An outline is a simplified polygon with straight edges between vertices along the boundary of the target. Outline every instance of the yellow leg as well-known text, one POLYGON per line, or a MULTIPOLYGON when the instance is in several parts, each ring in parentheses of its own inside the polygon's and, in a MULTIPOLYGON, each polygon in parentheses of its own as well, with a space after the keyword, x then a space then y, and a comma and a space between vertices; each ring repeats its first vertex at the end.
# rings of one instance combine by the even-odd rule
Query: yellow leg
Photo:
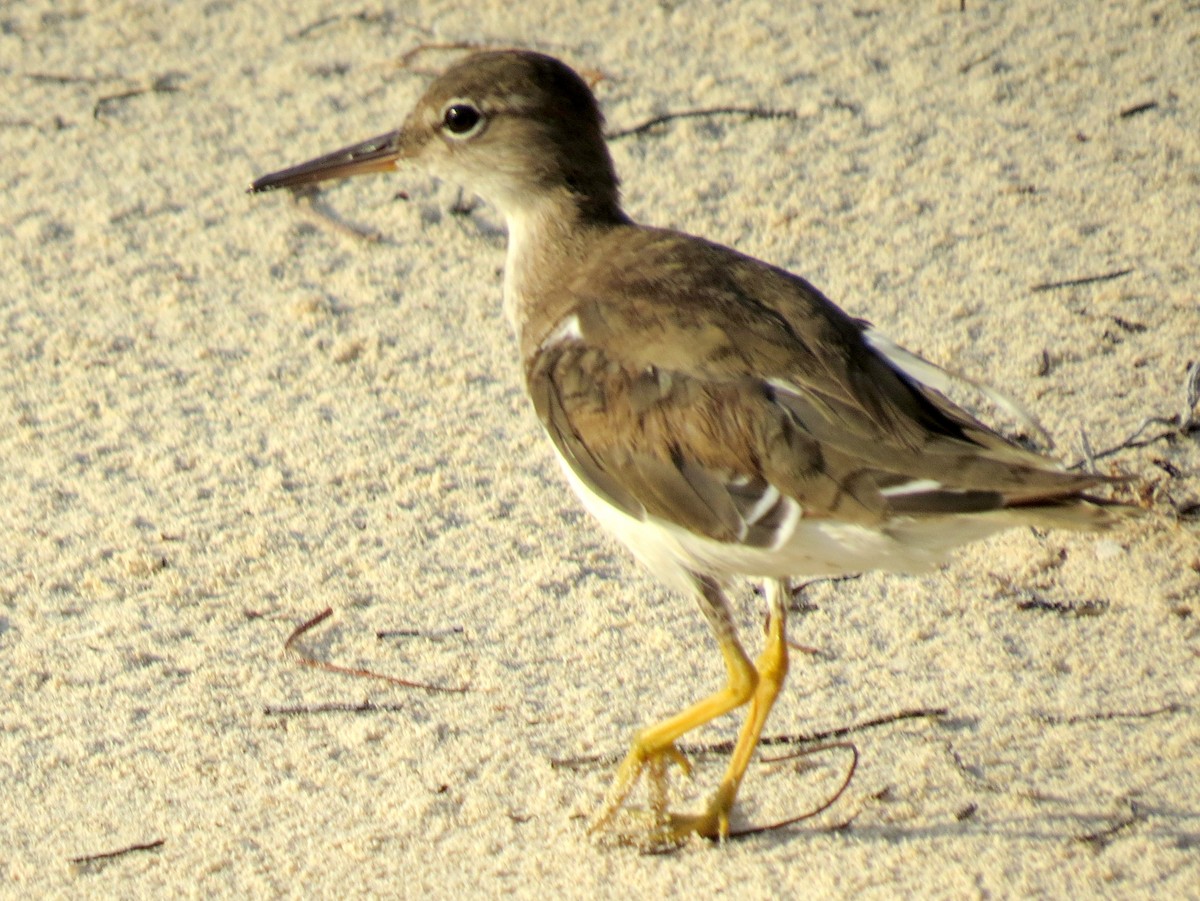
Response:
MULTIPOLYGON (((674 743, 679 737, 741 706, 753 697, 758 681, 757 674, 737 639, 730 620, 728 630, 718 636, 727 671, 727 684, 725 688, 694 704, 677 714, 636 733, 631 743, 631 748, 618 770, 604 803, 592 821, 591 831, 602 829, 622 806, 648 764, 658 780, 666 770, 659 764, 662 759, 678 764, 687 774, 692 770, 690 764, 674 743)), ((661 785, 654 785, 651 791, 652 795, 665 800, 661 785)))
POLYGON ((787 671, 787 651, 785 637, 786 585, 773 581, 767 584, 771 613, 767 644, 756 665, 752 665, 738 641, 725 597, 715 585, 701 584, 703 605, 721 649, 727 671, 726 687, 675 715, 635 734, 630 751, 619 768, 604 804, 591 823, 591 832, 604 828, 623 805, 645 769, 649 769, 651 805, 655 817, 649 838, 656 843, 680 841, 693 833, 716 838, 728 834, 728 815, 762 730, 787 671), (690 764, 674 743, 679 737, 751 701, 750 711, 740 731, 730 764, 715 795, 703 814, 689 816, 665 814, 665 762, 673 762, 690 774, 690 764))
POLYGON ((789 662, 786 638, 786 604, 787 588, 785 584, 773 580, 767 583, 770 616, 764 649, 756 661, 758 683, 746 718, 741 727, 733 753, 719 787, 704 811, 697 815, 673 815, 670 820, 672 835, 679 840, 692 832, 710 838, 724 838, 729 833, 729 815, 744 775, 759 741, 763 728, 787 675, 789 662))

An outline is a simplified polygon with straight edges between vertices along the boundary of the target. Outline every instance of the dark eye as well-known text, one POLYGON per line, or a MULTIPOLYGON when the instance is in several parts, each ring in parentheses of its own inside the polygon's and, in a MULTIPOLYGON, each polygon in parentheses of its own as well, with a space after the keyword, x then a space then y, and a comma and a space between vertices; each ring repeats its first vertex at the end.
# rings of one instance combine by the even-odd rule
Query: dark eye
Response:
POLYGON ((443 115, 443 124, 448 131, 456 135, 465 135, 477 128, 483 119, 482 113, 472 105, 465 103, 455 103, 447 107, 443 115))

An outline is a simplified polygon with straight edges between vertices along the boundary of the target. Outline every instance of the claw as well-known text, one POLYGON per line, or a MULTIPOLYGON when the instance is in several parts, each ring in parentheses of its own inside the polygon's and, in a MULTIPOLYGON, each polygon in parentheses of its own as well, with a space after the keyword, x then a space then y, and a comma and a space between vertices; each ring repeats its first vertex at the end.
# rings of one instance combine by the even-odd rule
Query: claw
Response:
MULTIPOLYGON (((727 792, 720 790, 703 811, 696 814, 673 814, 665 811, 665 798, 656 804, 652 788, 651 793, 652 800, 650 809, 623 808, 620 826, 606 831, 606 840, 616 844, 634 847, 646 852, 661 852, 680 847, 696 836, 712 841, 724 841, 730 834, 729 814, 733 799, 727 792)), ((660 768, 665 761, 660 760, 657 764, 660 768)))
POLYGON ((681 769, 685 777, 690 780, 693 778, 693 767, 686 755, 673 744, 670 744, 662 753, 681 769))
POLYGON ((647 784, 649 796, 649 809, 657 826, 667 823, 666 811, 668 790, 666 767, 668 763, 678 766, 687 778, 692 778, 693 768, 687 757, 672 743, 660 749, 648 750, 636 737, 632 746, 619 768, 605 802, 589 824, 588 833, 594 834, 606 827, 625 802, 642 775, 643 771, 647 771, 647 784))
POLYGON ((730 832, 729 815, 736 793, 736 786, 723 784, 702 812, 695 814, 673 814, 668 811, 668 765, 677 765, 690 780, 693 773, 693 766, 684 753, 673 744, 658 750, 648 752, 636 742, 619 768, 613 787, 603 806, 589 825, 589 834, 608 830, 618 811, 624 813, 621 825, 611 830, 613 838, 619 843, 657 850, 680 846, 694 835, 713 840, 724 840, 730 832), (643 773, 646 779, 648 803, 646 808, 628 808, 625 802, 643 773))
POLYGON ((676 843, 681 843, 692 835, 714 840, 725 840, 730 833, 729 815, 733 805, 734 794, 723 784, 708 804, 703 812, 696 814, 682 814, 672 815, 669 819, 668 836, 676 843))

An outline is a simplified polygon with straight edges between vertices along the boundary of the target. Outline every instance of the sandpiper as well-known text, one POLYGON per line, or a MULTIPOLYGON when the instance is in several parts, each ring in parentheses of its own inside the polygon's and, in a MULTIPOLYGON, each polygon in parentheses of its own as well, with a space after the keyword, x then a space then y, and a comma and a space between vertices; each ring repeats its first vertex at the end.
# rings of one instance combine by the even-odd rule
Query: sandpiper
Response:
POLYGON ((940 564, 956 546, 1020 524, 1098 530, 1119 521, 1127 509, 1084 493, 1110 479, 1065 471, 1053 461, 1012 443, 949 401, 939 389, 944 371, 891 343, 864 321, 853 319, 798 276, 698 237, 636 224, 621 210, 616 173, 604 139, 602 114, 589 86, 566 64, 537 52, 503 51, 473 54, 437 77, 399 129, 257 180, 253 192, 410 166, 469 188, 496 206, 507 221, 508 247, 503 286, 504 308, 518 339, 530 399, 570 484, 586 508, 664 583, 697 601, 717 640, 728 676, 724 688, 637 733, 592 826, 617 830, 613 820, 644 773, 654 799, 663 799, 666 764, 689 765, 675 744, 682 735, 744 705, 748 707, 725 775, 702 811, 672 814, 655 802, 645 837, 654 844, 728 835, 730 809, 789 667, 785 630, 790 578, 869 571, 916 572, 940 564), (753 662, 738 639, 725 590, 738 577, 763 580, 769 612, 764 648, 753 662))

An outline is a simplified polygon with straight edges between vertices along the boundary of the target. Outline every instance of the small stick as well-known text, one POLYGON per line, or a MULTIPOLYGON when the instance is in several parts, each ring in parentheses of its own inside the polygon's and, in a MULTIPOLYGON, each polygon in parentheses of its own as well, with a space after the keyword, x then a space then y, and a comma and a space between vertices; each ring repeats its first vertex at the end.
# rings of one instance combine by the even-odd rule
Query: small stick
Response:
POLYGON ((1048 375, 1051 370, 1052 365, 1049 353, 1047 349, 1042 349, 1038 365, 1036 375, 1040 377, 1044 377, 1048 375))
POLYGON ((949 715, 949 708, 920 708, 903 710, 893 714, 888 714, 856 724, 807 735, 799 734, 766 737, 761 740, 760 745, 765 746, 805 744, 816 741, 826 741, 830 739, 840 739, 852 734, 907 720, 927 718, 938 719, 949 715))
POLYGON ((1024 599, 1018 601, 1017 609, 1024 611, 1036 610, 1080 617, 1098 616, 1108 610, 1110 604, 1106 601, 1093 600, 1069 601, 1053 601, 1045 598, 1037 592, 1029 591, 1024 599))
POLYGON ((91 76, 42 72, 30 72, 23 76, 32 81, 41 83, 68 84, 98 84, 104 81, 122 80, 120 76, 113 75, 105 76, 91 76))
POLYGON ((1179 416, 1179 427, 1181 432, 1187 432, 1194 426, 1200 426, 1200 420, 1195 419, 1195 412, 1197 405, 1200 401, 1200 359, 1190 365, 1187 374, 1185 384, 1185 397, 1184 406, 1179 416))
POLYGON ((1094 469, 1095 461, 1118 454, 1123 451, 1147 446, 1165 440, 1172 439, 1181 432, 1187 433, 1197 426, 1196 422, 1190 422, 1182 427, 1177 417, 1152 416, 1147 418, 1134 432, 1121 442, 1109 448, 1092 453, 1090 459, 1086 457, 1068 466, 1068 470, 1078 470, 1086 465, 1094 469), (1170 430, 1142 440, 1140 436, 1152 425, 1170 426, 1170 430))
POLYGON ((158 839, 149 842, 134 844, 115 850, 70 858, 71 863, 79 865, 109 860, 135 852, 152 850, 162 847, 165 843, 165 839, 158 839))
POLYGON ((99 121, 103 109, 108 105, 150 93, 175 93, 182 90, 180 82, 186 79, 186 75, 176 72, 171 72, 156 78, 149 87, 139 88, 111 95, 102 96, 96 102, 93 109, 93 118, 99 121))
POLYGON ((850 750, 852 757, 852 762, 840 786, 827 800, 817 807, 805 813, 767 825, 743 829, 730 832, 728 837, 734 839, 779 830, 816 817, 834 805, 848 788, 856 772, 859 762, 859 753, 857 747, 851 742, 839 742, 802 751, 776 758, 766 759, 762 762, 779 762, 811 755, 827 750, 838 749, 850 750))
POLYGON ((1119 112, 1119 118, 1126 119, 1157 108, 1159 104, 1157 101, 1147 101, 1124 109, 1119 112))
POLYGON ((1038 715, 1038 719, 1048 724, 1059 725, 1075 725, 1087 722, 1099 722, 1130 719, 1149 719, 1166 715, 1172 715, 1189 710, 1182 704, 1170 703, 1161 707, 1145 710, 1119 711, 1105 711, 1089 714, 1078 714, 1065 717, 1050 715, 1038 715))
POLYGON ((1080 428, 1080 439, 1087 470, 1094 473, 1096 469, 1095 463, 1096 459, 1085 428, 1080 428))
POLYGON ((339 15, 331 15, 316 20, 297 31, 290 39, 297 40, 306 37, 310 34, 319 29, 342 19, 345 16, 339 15))
POLYGON ((994 49, 981 56, 971 60, 959 67, 959 73, 963 75, 967 74, 970 70, 983 63, 995 57, 999 51, 994 49))
POLYGON ((333 713, 354 713, 399 712, 405 709, 402 704, 377 704, 370 701, 364 701, 358 704, 340 703, 328 703, 312 705, 266 706, 263 711, 265 715, 288 716, 333 713))
POLYGON ((1095 832, 1075 837, 1078 842, 1092 845, 1096 850, 1101 850, 1107 846, 1116 835, 1146 820, 1146 815, 1139 810, 1136 804, 1130 802, 1130 815, 1126 818, 1119 820, 1110 826, 1095 832))
POLYGON ((1062 288, 1073 287, 1114 280, 1134 272, 1134 268, 1126 268, 1098 275, 1081 277, 1059 281, 1036 284, 1029 289, 1033 292, 1043 292, 1062 288))
POLYGON ((458 625, 439 630, 401 629, 376 631, 376 638, 381 640, 391 638, 406 638, 423 637, 430 640, 439 640, 452 635, 462 635, 465 631, 463 626, 458 625))
POLYGON ((787 118, 792 119, 799 119, 800 115, 797 111, 789 109, 771 109, 759 107, 741 107, 727 106, 667 113, 654 117, 635 126, 610 132, 606 136, 608 140, 615 140, 644 133, 661 124, 679 119, 698 118, 725 115, 742 115, 750 118, 769 119, 787 118))
MULTIPOLYGON (((949 708, 921 708, 900 711, 893 714, 887 714, 858 724, 807 734, 795 734, 763 737, 759 743, 760 748, 781 745, 797 745, 843 738, 851 734, 911 719, 926 718, 940 718, 949 715, 949 708)), ((616 763, 620 755, 614 754, 604 754, 566 758, 551 758, 550 763, 554 769, 581 769, 588 766, 616 763)), ((734 747, 733 740, 702 745, 680 746, 679 751, 696 756, 719 753, 729 753, 734 747)))
POLYGON ((437 693, 464 693, 469 690, 467 686, 442 686, 402 679, 368 670, 343 666, 315 659, 307 654, 301 649, 295 646, 296 641, 304 634, 328 618, 333 614, 333 609, 329 607, 300 625, 291 634, 285 642, 284 649, 295 654, 301 665, 360 678, 372 678, 409 688, 414 688, 437 693))

